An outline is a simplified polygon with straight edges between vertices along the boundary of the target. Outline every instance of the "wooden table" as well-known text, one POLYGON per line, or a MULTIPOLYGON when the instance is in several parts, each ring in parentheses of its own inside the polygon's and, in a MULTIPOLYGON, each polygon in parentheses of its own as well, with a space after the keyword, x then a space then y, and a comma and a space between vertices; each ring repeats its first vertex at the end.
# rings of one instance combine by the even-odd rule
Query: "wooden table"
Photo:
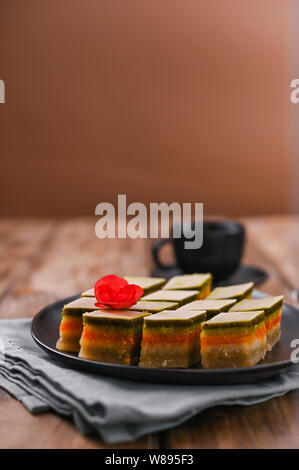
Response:
MULTIPOLYGON (((10 220, 0 221, 0 317, 5 318, 32 316, 45 305, 60 298, 74 294, 90 287, 96 279, 108 273, 147 275, 151 269, 150 240, 98 240, 94 232, 95 219, 41 220, 10 220)), ((218 407, 205 411, 186 423, 168 431, 143 437, 133 443, 119 446, 121 448, 299 448, 299 390, 261 404, 248 407, 218 407)), ((269 294, 284 294, 287 301, 294 304, 298 301, 299 279, 299 216, 274 216, 242 219, 247 228, 247 243, 244 262, 267 269, 270 278, 261 288, 269 294)), ((51 413, 33 416, 18 402, 0 389, 0 448, 108 448, 96 437, 83 437, 68 420, 51 413)))

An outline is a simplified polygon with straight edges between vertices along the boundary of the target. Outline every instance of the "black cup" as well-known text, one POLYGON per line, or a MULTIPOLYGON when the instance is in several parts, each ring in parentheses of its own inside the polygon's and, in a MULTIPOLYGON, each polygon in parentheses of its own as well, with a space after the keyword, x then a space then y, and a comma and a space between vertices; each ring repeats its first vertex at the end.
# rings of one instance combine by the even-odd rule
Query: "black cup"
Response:
MULTIPOLYGON (((225 279, 233 273, 238 267, 242 258, 245 236, 245 230, 244 226, 233 221, 207 221, 203 223, 203 243, 200 249, 186 249, 184 246, 185 241, 191 241, 183 235, 183 230, 181 238, 176 238, 162 239, 155 242, 152 247, 152 253, 155 261, 159 268, 169 270, 179 267, 184 273, 205 272, 211 272, 215 281, 220 281, 225 279), (162 264, 159 258, 159 250, 167 243, 173 244, 176 260, 176 265, 166 265, 162 264)), ((193 231, 195 226, 193 221, 193 227, 193 231)))

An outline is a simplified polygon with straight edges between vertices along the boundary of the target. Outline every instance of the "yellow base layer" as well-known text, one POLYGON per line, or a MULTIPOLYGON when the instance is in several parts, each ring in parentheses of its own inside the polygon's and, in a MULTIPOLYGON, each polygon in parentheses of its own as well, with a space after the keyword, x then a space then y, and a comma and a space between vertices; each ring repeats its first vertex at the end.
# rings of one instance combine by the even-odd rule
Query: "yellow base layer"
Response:
POLYGON ((133 365, 137 364, 138 360, 137 354, 132 352, 131 348, 122 348, 116 347, 112 348, 104 347, 100 347, 96 348, 93 346, 90 347, 82 343, 78 356, 82 358, 91 360, 99 362, 103 362, 128 365, 133 365))
POLYGON ((280 325, 281 324, 277 324, 271 331, 267 331, 267 351, 271 351, 280 339, 281 334, 280 325))
POLYGON ((200 348, 194 345, 186 344, 176 345, 172 344, 142 345, 139 366, 142 367, 167 368, 185 368, 189 367, 200 360, 200 348))
POLYGON ((80 349, 79 338, 72 339, 70 338, 59 338, 59 339, 56 344, 56 349, 67 352, 79 352, 80 349))
POLYGON ((228 344, 204 347, 201 351, 201 359, 202 367, 206 369, 225 368, 233 368, 253 366, 263 359, 264 359, 266 352, 266 342, 258 338, 255 341, 248 344, 228 344))

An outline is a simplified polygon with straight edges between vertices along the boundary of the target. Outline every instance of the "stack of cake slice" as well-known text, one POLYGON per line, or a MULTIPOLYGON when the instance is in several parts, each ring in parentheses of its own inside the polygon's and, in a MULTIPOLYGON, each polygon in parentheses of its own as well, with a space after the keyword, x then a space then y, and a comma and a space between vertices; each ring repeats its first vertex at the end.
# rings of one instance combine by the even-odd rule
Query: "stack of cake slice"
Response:
POLYGON ((206 299, 204 300, 196 300, 184 305, 177 310, 180 311, 205 311, 207 320, 220 313, 228 311, 237 301, 234 299, 222 300, 218 300, 206 299))
POLYGON ((269 352, 280 339, 281 329, 280 327, 281 323, 281 317, 283 300, 283 296, 276 296, 274 297, 269 297, 258 299, 246 299, 239 302, 232 306, 230 310, 233 311, 238 311, 242 312, 249 311, 263 310, 265 314, 265 322, 267 334, 267 349, 269 352))
POLYGON ((86 312, 91 312, 98 309, 95 305, 96 299, 93 297, 87 297, 85 298, 81 297, 65 305, 62 311, 62 317, 59 330, 60 336, 55 347, 61 351, 78 352, 80 348, 79 341, 82 333, 83 327, 82 315, 86 312))
POLYGON ((218 287, 212 290, 212 292, 208 295, 207 299, 232 299, 241 300, 245 298, 251 298, 252 293, 254 285, 252 281, 247 283, 244 283, 222 287, 218 287))
POLYGON ((129 310, 138 311, 142 311, 152 313, 158 313, 163 310, 175 310, 177 309, 179 304, 177 302, 157 301, 140 300, 136 302, 136 304, 130 307, 129 306, 129 310))
POLYGON ((170 302, 174 302, 181 306, 196 299, 198 296, 199 291, 191 290, 166 290, 162 289, 164 290, 159 290, 143 297, 142 299, 145 301, 159 302, 163 301, 170 302))
POLYGON ((265 357, 266 351, 266 336, 265 317, 264 312, 261 310, 252 312, 228 312, 222 313, 203 323, 202 327, 201 342, 201 363, 203 368, 213 369, 216 368, 231 368, 253 366, 265 357))
POLYGON ((209 295, 211 290, 212 282, 212 276, 210 273, 206 273, 202 274, 195 273, 190 275, 181 275, 172 277, 166 284, 163 289, 166 290, 197 290, 198 292, 197 299, 203 299, 209 295))
POLYGON ((130 365, 138 364, 143 324, 143 318, 149 314, 141 312, 135 312, 127 310, 101 310, 84 314, 83 319, 84 327, 82 336, 80 342, 81 347, 79 353, 79 357, 96 361, 130 365))
POLYGON ((180 311, 163 311, 159 313, 145 318, 144 322, 139 367, 154 367, 165 368, 188 367, 200 360, 200 341, 201 325, 205 318, 205 312, 195 311, 180 311))

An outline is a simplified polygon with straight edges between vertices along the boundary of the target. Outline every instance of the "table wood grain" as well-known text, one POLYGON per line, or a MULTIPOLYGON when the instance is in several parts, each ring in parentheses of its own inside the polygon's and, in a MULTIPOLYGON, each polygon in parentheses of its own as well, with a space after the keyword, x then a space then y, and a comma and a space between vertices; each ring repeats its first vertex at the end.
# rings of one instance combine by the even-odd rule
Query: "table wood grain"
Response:
MULTIPOLYGON (((110 272, 122 275, 147 275, 152 267, 150 252, 150 240, 111 239, 98 240, 94 232, 95 219, 82 219, 52 220, 6 219, 0 221, 0 318, 31 317, 47 304, 63 297, 75 294, 93 285, 95 279, 110 272)), ((284 396, 270 400, 265 403, 248 407, 233 406, 229 407, 217 407, 205 411, 182 425, 164 432, 146 436, 132 443, 116 446, 123 448, 299 448, 299 391, 294 391, 284 396)), ((247 229, 247 239, 244 262, 265 269, 269 274, 269 278, 261 288, 269 294, 284 294, 288 302, 298 306, 299 278, 299 216, 269 216, 242 219, 247 229)), ((0 448, 109 448, 96 436, 88 437, 82 436, 70 421, 52 413, 34 416, 4 391, 0 391, 0 448)))

